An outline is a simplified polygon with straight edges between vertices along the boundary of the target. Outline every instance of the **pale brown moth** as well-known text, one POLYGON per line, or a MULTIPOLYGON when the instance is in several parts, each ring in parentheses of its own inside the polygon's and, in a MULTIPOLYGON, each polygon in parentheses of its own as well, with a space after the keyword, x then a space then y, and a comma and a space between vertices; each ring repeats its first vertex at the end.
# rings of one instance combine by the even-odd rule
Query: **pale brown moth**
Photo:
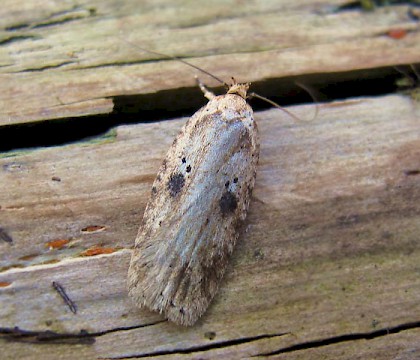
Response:
POLYGON ((248 84, 233 84, 226 95, 212 97, 207 105, 195 113, 185 125, 169 150, 153 185, 151 197, 147 205, 135 244, 128 275, 129 294, 138 306, 161 312, 170 320, 181 325, 193 325, 205 311, 216 292, 239 234, 238 230, 247 213, 251 192, 254 186, 259 150, 258 133, 251 108, 245 101, 248 84))
POLYGON ((253 117, 253 111, 246 101, 249 84, 238 84, 234 81, 225 95, 216 96, 199 84, 209 102, 189 119, 172 144, 153 184, 151 193, 135 243, 128 274, 129 295, 138 307, 145 307, 164 314, 170 321, 187 326, 193 325, 206 310, 216 293, 239 234, 239 229, 246 216, 255 179, 259 152, 258 130, 253 117))

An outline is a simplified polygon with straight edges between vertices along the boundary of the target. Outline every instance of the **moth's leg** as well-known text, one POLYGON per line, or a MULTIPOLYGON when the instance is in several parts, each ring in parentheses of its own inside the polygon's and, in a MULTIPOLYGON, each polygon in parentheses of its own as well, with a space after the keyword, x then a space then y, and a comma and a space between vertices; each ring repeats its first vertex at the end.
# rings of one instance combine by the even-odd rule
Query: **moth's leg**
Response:
POLYGON ((209 90, 207 88, 198 78, 199 77, 195 77, 198 85, 200 89, 203 93, 205 97, 209 100, 212 100, 216 95, 209 90))

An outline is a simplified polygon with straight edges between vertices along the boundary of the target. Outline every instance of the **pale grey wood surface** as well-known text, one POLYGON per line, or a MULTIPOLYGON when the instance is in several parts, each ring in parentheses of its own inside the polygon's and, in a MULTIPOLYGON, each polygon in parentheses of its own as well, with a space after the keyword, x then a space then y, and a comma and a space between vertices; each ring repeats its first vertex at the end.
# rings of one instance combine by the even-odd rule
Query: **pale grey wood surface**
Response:
MULTIPOLYGON (((79 1, 76 5, 69 2, 47 2, 6 0, 1 10, 0 55, 0 124, 4 125, 95 114, 107 114, 113 110, 113 96, 153 93, 162 90, 194 86, 194 71, 182 64, 171 61, 149 61, 162 57, 140 51, 135 45, 185 58, 224 79, 234 76, 241 81, 261 81, 266 79, 307 74, 332 73, 420 62, 420 35, 418 23, 409 16, 407 5, 379 8, 372 12, 364 12, 359 9, 341 11, 339 6, 347 4, 342 1, 313 2, 267 1, 246 2, 222 1, 207 3, 192 1, 180 4, 167 0, 142 4, 132 1, 79 1), (394 29, 403 29, 408 33, 403 39, 395 39, 387 34, 394 29)), ((210 85, 216 83, 206 79, 210 85)))
MULTIPOLYGON (((35 357, 34 350, 46 358, 83 356, 105 358, 191 350, 194 356, 213 358, 217 355, 242 357, 274 351, 305 342, 357 333, 369 333, 416 321, 419 310, 420 288, 418 273, 420 250, 418 242, 419 188, 418 175, 410 175, 419 165, 418 105, 408 97, 389 96, 375 99, 362 99, 321 106, 317 118, 313 121, 297 123, 276 109, 255 114, 261 130, 262 153, 252 204, 247 223, 220 291, 204 317, 196 326, 187 329, 165 322, 159 315, 135 309, 127 297, 125 283, 130 251, 154 175, 165 152, 184 120, 119 127, 113 140, 100 143, 80 144, 37 150, 1 159, 1 181, 7 190, 1 194, 2 225, 14 239, 13 245, 2 244, 2 263, 1 282, 11 284, 1 288, 1 327, 74 334, 83 329, 92 334, 93 344, 79 345, 31 345, 13 341, 3 343, 9 355, 35 357), (78 313, 73 315, 50 285, 58 280, 78 306, 78 313), (112 254, 87 257, 80 256, 93 245, 116 249, 112 254), (48 241, 64 238, 71 241, 62 248, 50 250, 44 246, 48 241), (105 231, 83 234, 82 229, 93 225, 106 226, 105 231), (207 349, 209 345, 238 340, 238 345, 229 345, 207 349), (210 340, 205 336, 214 332, 215 339, 210 340), (53 176, 60 177, 60 182, 51 180, 53 176), (392 112, 399 108, 398 119, 392 112)), ((349 341, 348 347, 342 342, 321 349, 333 353, 344 346, 354 356, 360 348, 349 341)), ((290 109, 303 119, 312 117, 314 106, 290 109)), ((401 341, 416 348, 411 329, 401 341)), ((397 355, 406 347, 393 345, 387 349, 397 355)))

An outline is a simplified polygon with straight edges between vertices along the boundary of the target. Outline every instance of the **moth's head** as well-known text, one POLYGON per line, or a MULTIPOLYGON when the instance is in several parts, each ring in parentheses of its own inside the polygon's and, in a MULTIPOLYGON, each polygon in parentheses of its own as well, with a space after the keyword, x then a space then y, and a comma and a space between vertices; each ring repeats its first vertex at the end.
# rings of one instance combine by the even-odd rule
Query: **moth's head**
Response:
POLYGON ((244 99, 248 98, 247 97, 247 93, 249 89, 250 83, 237 83, 235 79, 233 77, 232 80, 232 84, 230 85, 228 85, 228 89, 227 94, 235 94, 240 96, 244 99))

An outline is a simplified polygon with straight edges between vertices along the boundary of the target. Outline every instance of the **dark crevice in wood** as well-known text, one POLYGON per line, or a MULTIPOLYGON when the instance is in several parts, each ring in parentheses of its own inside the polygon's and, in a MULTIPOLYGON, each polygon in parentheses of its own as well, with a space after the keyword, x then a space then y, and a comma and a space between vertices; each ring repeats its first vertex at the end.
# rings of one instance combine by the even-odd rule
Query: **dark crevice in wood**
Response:
MULTIPOLYGON (((70 9, 64 10, 51 14, 47 19, 38 21, 31 24, 27 23, 23 23, 12 25, 5 27, 5 30, 11 32, 20 30, 24 30, 40 28, 51 26, 59 25, 63 24, 77 20, 83 19, 87 17, 96 15, 96 8, 94 7, 86 8, 82 6, 75 5, 70 9), (81 12, 85 11, 85 14, 81 13, 81 12)), ((30 36, 19 36, 23 39, 33 38, 30 36)))
POLYGON ((19 23, 5 27, 4 31, 9 31, 14 32, 12 31, 21 30, 29 27, 31 26, 27 23, 19 23))
MULTIPOLYGON (((155 64, 164 61, 169 61, 168 59, 156 58, 153 57, 145 60, 119 61, 114 61, 107 63, 103 62, 103 63, 84 66, 78 66, 77 70, 85 70, 100 69, 110 67, 118 68, 121 67, 137 65, 142 65, 151 63, 155 64)), ((179 57, 180 60, 183 57, 179 57)))
MULTIPOLYGON (((38 147, 56 146, 79 141, 84 141, 93 137, 101 137, 109 130, 120 125, 163 121, 169 119, 190 116, 207 102, 198 87, 191 87, 166 90, 148 94, 113 96, 114 108, 111 114, 107 114, 57 119, 30 123, 0 126, 0 152, 38 147)), ((313 74, 275 79, 268 79, 252 83, 252 91, 266 97, 282 106, 286 106, 313 103, 312 96, 296 84, 301 83, 310 90, 317 102, 328 102, 350 98, 369 96, 382 96, 388 94, 394 94, 402 89, 396 84, 403 76, 400 71, 393 67, 369 69, 338 73, 313 74)), ((249 101, 255 112, 271 108, 273 106, 256 98, 249 101)), ((225 89, 221 86, 214 89, 216 93, 223 94, 225 89)), ((412 67, 406 65, 407 73, 412 73, 412 67)))
POLYGON ((130 330, 147 327, 166 322, 166 320, 161 320, 156 322, 133 326, 127 327, 122 327, 106 330, 99 332, 89 332, 83 329, 78 333, 59 333, 47 330, 45 331, 36 331, 24 330, 17 327, 10 328, 6 327, 0 328, 0 337, 8 341, 41 344, 82 344, 89 345, 94 343, 96 337, 102 336, 110 333, 130 330))
POLYGON ((211 343, 211 344, 195 346, 188 348, 184 349, 164 350, 147 353, 140 354, 136 354, 125 356, 117 357, 113 357, 110 359, 118 360, 149 357, 154 357, 167 355, 186 354, 190 354, 198 352, 214 350, 214 349, 225 348, 230 346, 234 346, 249 343, 260 340, 273 338, 288 335, 288 333, 278 333, 276 334, 267 334, 250 337, 247 337, 229 340, 211 343))
POLYGON ((27 39, 35 40, 39 38, 40 37, 28 35, 17 35, 15 36, 11 36, 4 39, 0 40, 0 45, 3 45, 15 42, 29 40, 27 39))
MULTIPOLYGON (((68 9, 62 10, 61 10, 51 14, 44 22, 46 25, 48 20, 54 19, 58 19, 59 18, 65 20, 63 19, 68 19, 69 16, 80 13, 80 11, 84 11, 87 10, 87 13, 92 14, 93 14, 92 11, 97 11, 95 10, 91 10, 95 8, 90 8, 86 9, 84 5, 72 5, 74 6, 68 9)), ((43 23, 39 24, 42 25, 43 23)))
POLYGON ((17 327, 12 328, 0 328, 0 337, 8 341, 20 342, 24 343, 43 344, 49 344, 53 343, 58 344, 82 344, 89 345, 94 343, 95 341, 94 337, 89 333, 85 330, 81 330, 80 333, 59 333, 47 330, 48 331, 33 331, 23 330, 17 327))
POLYGON ((63 24, 77 20, 84 19, 86 16, 79 15, 77 16, 70 14, 69 13, 68 17, 62 19, 52 20, 51 20, 37 24, 32 27, 33 29, 46 27, 59 25, 63 24))
POLYGON ((341 5, 337 8, 336 12, 342 12, 346 11, 359 10, 370 11, 378 7, 385 7, 401 5, 415 6, 419 6, 419 3, 414 0, 394 0, 388 1, 374 0, 356 1, 350 1, 341 5))
POLYGON ((322 347, 335 344, 346 342, 362 340, 371 340, 380 337, 398 333, 404 331, 420 328, 420 320, 415 322, 407 323, 399 325, 394 327, 379 329, 371 332, 347 334, 336 336, 329 338, 306 342, 297 344, 274 351, 267 353, 263 353, 254 356, 263 356, 267 357, 285 353, 322 347))
POLYGON ((74 62, 72 61, 63 61, 62 63, 51 65, 47 65, 37 68, 32 68, 26 69, 23 71, 19 71, 15 73, 37 72, 40 72, 46 70, 54 69, 59 68, 65 66, 65 65, 74 64, 74 62))

